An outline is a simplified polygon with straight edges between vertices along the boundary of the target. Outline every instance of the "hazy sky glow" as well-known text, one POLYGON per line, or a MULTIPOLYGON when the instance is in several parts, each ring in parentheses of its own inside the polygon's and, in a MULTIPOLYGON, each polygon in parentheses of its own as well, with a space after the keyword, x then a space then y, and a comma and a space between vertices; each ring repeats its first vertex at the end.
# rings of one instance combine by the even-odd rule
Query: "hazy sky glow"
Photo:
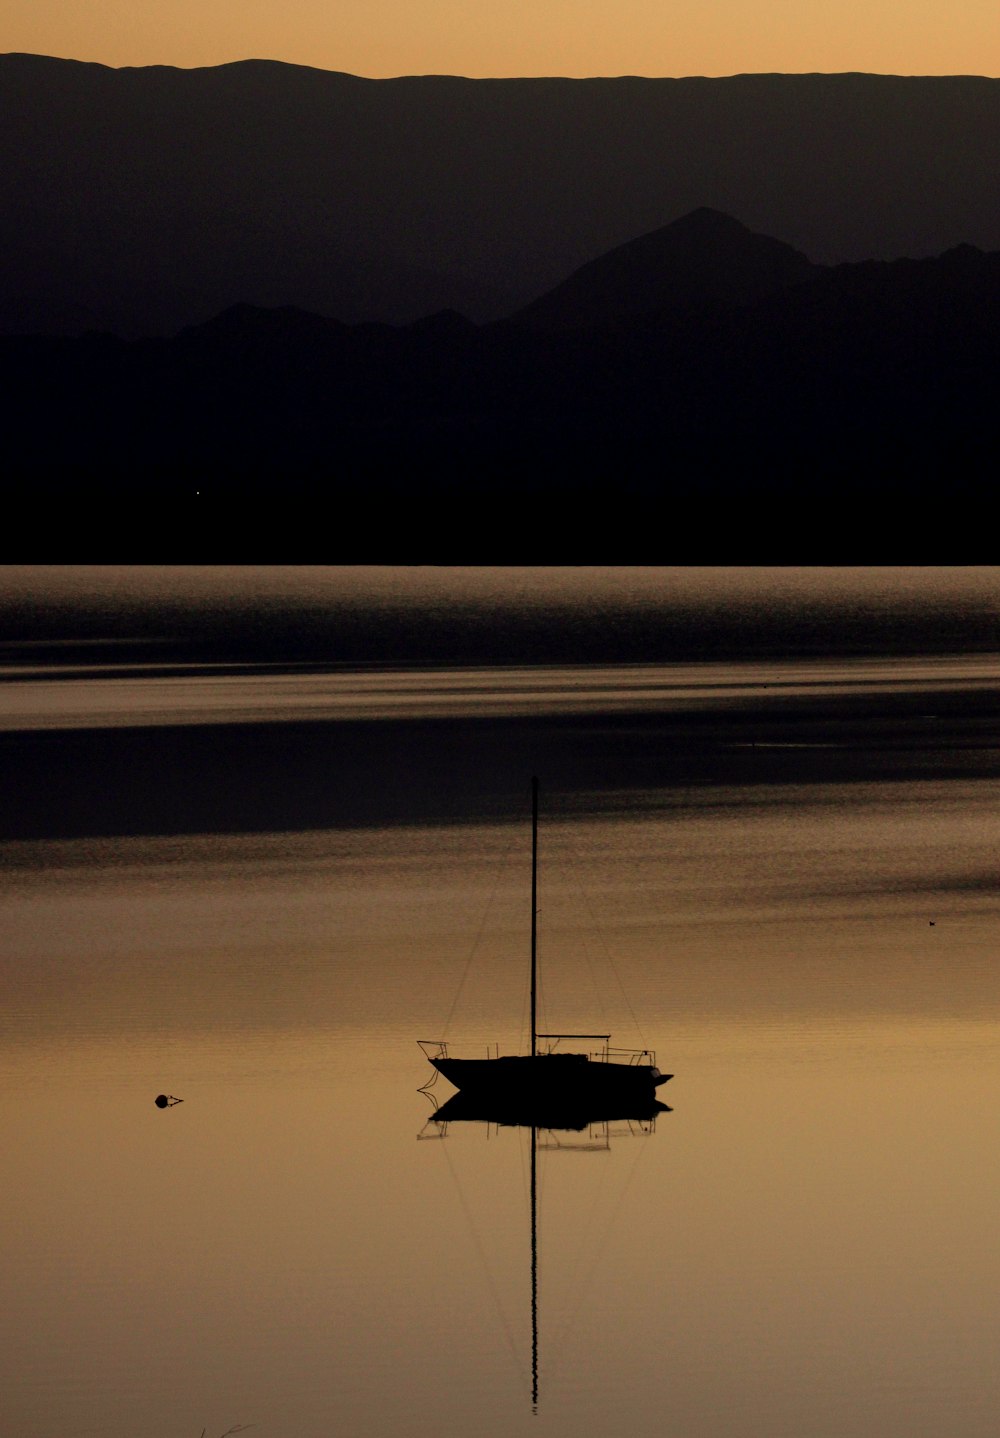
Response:
POLYGON ((116 66, 163 64, 192 68, 250 58, 266 58, 374 77, 434 73, 472 76, 721 75, 750 72, 867 72, 901 74, 1000 74, 1000 26, 995 0, 911 0, 871 0, 865 5, 808 0, 680 0, 668 6, 651 0, 520 0, 495 8, 441 0, 283 0, 86 0, 3 0, 1 50, 46 54, 116 66))

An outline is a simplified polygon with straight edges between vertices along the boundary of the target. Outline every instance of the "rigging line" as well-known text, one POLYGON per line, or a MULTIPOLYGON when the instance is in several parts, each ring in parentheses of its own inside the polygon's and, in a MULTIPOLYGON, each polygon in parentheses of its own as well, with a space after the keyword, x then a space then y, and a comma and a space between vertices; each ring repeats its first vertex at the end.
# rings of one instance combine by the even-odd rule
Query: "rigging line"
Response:
POLYGON ((600 1239, 592 1248, 593 1257, 583 1282, 578 1289, 578 1300, 567 1303, 567 1311, 570 1315, 564 1324, 553 1347, 555 1358, 551 1376, 557 1372, 564 1342, 568 1339, 578 1321, 584 1306, 583 1301, 593 1282, 597 1266, 609 1234, 616 1223, 628 1192, 632 1185, 646 1148, 645 1135, 639 1137, 636 1153, 600 1239))
MULTIPOLYGON (((568 869, 569 885, 582 901, 582 905, 599 937, 602 937, 596 920, 591 902, 579 876, 583 866, 581 854, 574 843, 570 834, 566 834, 563 839, 572 861, 568 869)), ((582 951, 590 986, 600 1017, 601 1026, 605 1028, 609 1026, 606 1007, 594 965, 591 950, 585 937, 581 944, 582 951)))
MULTIPOLYGON (((575 1259, 568 1277, 567 1290, 566 1313, 572 1315, 576 1309, 576 1296, 578 1292, 582 1297, 586 1290, 586 1284, 581 1284, 579 1277, 584 1251, 592 1251, 591 1236, 594 1229, 598 1207, 607 1186, 610 1164, 605 1164, 602 1168, 601 1175, 590 1204, 581 1235, 574 1247, 575 1259)), ((567 1337, 573 1320, 565 1316, 558 1334, 554 1351, 559 1352, 559 1345, 567 1337)), ((608 1152, 602 1156, 607 1159, 612 1158, 608 1152)))
POLYGON ((597 976, 591 953, 590 945, 584 939, 582 947, 587 973, 595 996, 600 1018, 601 1027, 606 1028, 610 1027, 605 1005, 600 987, 597 981, 597 976))
MULTIPOLYGON (((640 1024, 623 982, 607 941, 606 933, 598 920, 589 896, 578 882, 578 888, 608 965, 613 975, 621 997, 629 1014, 635 1031, 638 1035, 640 1047, 647 1048, 646 1041, 640 1024)), ((576 860, 582 864, 582 858, 573 841, 569 838, 569 846, 576 860)), ((585 945, 585 952, 590 972, 590 958, 585 945)))
POLYGON ((468 1226, 472 1241, 486 1277, 486 1281, 492 1297, 496 1313, 505 1337, 507 1346, 518 1374, 522 1381, 524 1376, 521 1367, 521 1363, 511 1329, 502 1307, 494 1276, 487 1260, 484 1246, 478 1232, 470 1209, 453 1163, 447 1150, 447 1144, 442 1146, 455 1186, 458 1199, 468 1226))
POLYGON ((447 1038, 460 999, 474 959, 480 947, 487 924, 513 844, 514 836, 510 831, 505 846, 502 851, 494 878, 494 883, 483 912, 478 930, 469 953, 455 994, 444 1025, 443 1037, 447 1038))

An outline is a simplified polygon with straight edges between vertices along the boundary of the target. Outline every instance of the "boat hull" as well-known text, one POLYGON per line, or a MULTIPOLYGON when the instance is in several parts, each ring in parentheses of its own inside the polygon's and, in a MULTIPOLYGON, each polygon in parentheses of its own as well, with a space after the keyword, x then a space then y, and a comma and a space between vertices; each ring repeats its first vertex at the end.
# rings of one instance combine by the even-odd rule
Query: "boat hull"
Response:
POLYGON ((651 1101, 657 1088, 671 1077, 650 1065, 628 1064, 591 1060, 587 1054, 562 1053, 531 1056, 505 1056, 489 1059, 432 1058, 431 1063, 461 1093, 481 1099, 520 1106, 547 1103, 587 1108, 629 1105, 651 1101))

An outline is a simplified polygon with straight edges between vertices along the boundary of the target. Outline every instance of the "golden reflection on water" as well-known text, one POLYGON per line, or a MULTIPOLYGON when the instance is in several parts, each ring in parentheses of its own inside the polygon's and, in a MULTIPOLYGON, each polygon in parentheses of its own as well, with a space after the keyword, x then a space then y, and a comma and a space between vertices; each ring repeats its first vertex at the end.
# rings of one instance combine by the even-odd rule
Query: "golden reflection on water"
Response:
POLYGON ((555 1029, 607 1024, 619 1043, 648 1042, 672 1078, 655 1132, 592 1154, 545 1153, 541 1199, 541 1404, 533 1419, 528 1384, 528 1239, 523 1135, 455 1124, 439 1142, 418 1141, 433 1115, 418 1038, 517 1042, 524 1012, 528 913, 524 824, 466 823, 284 833, 23 842, 0 846, 0 978, 3 983, 0 1264, 14 1299, 0 1310, 0 1382, 4 1421, 17 1438, 94 1431, 106 1438, 168 1438, 250 1422, 263 1437, 456 1433, 716 1438, 992 1437, 1000 1394, 993 1350, 998 1282, 993 1098, 999 1081, 995 777, 943 776, 931 766, 926 779, 579 791, 544 832, 540 919, 546 1010, 555 1029), (161 1091, 185 1101, 159 1111, 161 1091))
MULTIPOLYGON (((33 1053, 5 1104, 4 1270, 19 1302, 0 1323, 20 1434, 51 1433, 60 1412, 100 1413, 109 1431, 108 1411, 141 1413, 152 1434, 188 1429, 197 1411, 315 1435, 339 1429, 372 1436, 391 1420, 407 1432, 431 1432, 430 1411, 486 1432, 527 1432, 528 1253, 523 1138, 455 1124, 441 1144, 417 1142, 428 1115, 417 1054, 401 1033, 374 1052, 364 1037, 297 1036, 289 1046, 246 1032, 243 1044, 186 1039, 170 1047, 120 1039, 33 1053), (152 1104, 166 1071, 185 1104, 161 1113, 152 1104)), ((541 1204, 541 1419, 546 1431, 598 1433, 625 1411, 638 1432, 653 1434, 666 1403, 684 1432, 714 1437, 741 1420, 745 1431, 845 1433, 932 1431, 957 1411, 963 1433, 987 1434, 997 1282, 992 1102, 1000 1072, 994 1022, 897 1020, 680 1023, 671 1033, 672 1105, 651 1137, 612 1141, 608 1153, 545 1156, 541 1204)))

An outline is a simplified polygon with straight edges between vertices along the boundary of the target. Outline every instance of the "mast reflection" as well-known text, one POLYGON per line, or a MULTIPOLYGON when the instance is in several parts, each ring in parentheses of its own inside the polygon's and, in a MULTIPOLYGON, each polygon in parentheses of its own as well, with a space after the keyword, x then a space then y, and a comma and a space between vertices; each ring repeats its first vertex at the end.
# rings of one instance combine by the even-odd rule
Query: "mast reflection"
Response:
POLYGON ((441 1104, 425 1087, 423 1090, 436 1109, 418 1135, 418 1139, 446 1138, 451 1123, 479 1124, 494 1129, 515 1127, 530 1130, 531 1294, 531 1411, 537 1415, 539 1396, 538 1195, 538 1152, 547 1149, 582 1152, 610 1149, 611 1137, 652 1136, 658 1116, 673 1110, 653 1098, 622 1110, 621 1105, 597 1108, 545 1099, 534 1102, 470 1095, 460 1090, 441 1104))

